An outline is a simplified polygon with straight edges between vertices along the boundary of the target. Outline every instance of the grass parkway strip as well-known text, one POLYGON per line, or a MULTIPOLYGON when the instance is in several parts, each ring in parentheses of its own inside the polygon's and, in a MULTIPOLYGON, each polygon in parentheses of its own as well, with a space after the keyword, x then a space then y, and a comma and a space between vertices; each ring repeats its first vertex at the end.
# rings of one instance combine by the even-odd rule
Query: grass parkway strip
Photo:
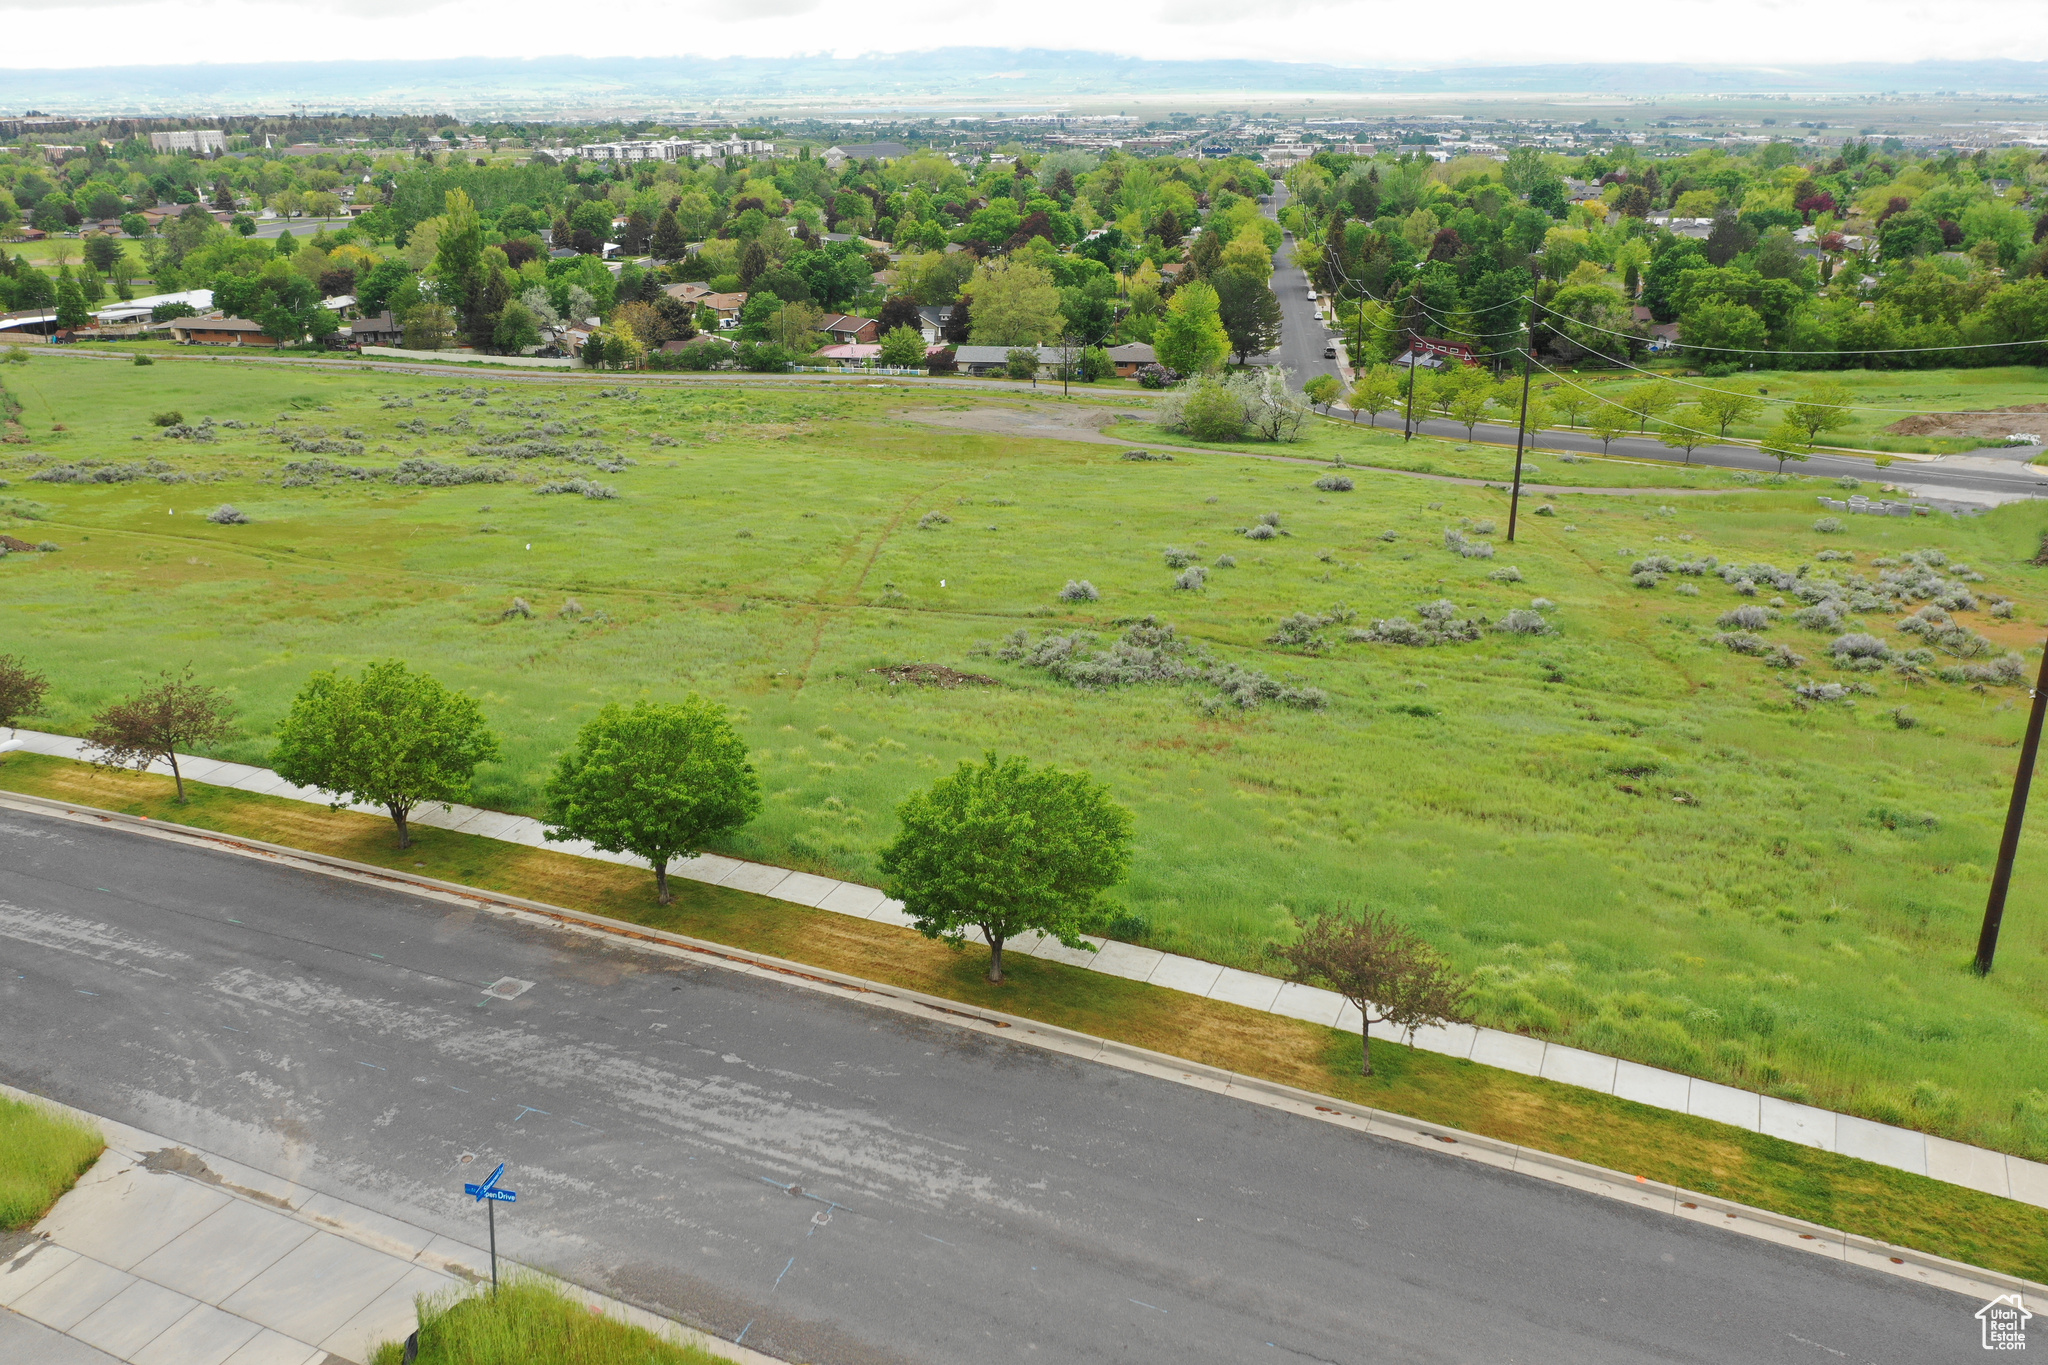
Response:
POLYGON ((392 849, 386 822, 354 811, 334 812, 295 800, 194 783, 189 804, 177 806, 167 777, 105 770, 43 755, 15 754, 0 771, 0 786, 30 795, 240 836, 553 905, 806 964, 1068 1029, 1559 1156, 2010 1275, 2032 1277, 2048 1262, 2048 1210, 1695 1116, 1375 1039, 1373 1077, 1360 1077, 1357 1034, 1022 955, 1005 985, 989 986, 974 959, 895 925, 856 919, 727 887, 679 879, 671 906, 653 904, 645 870, 424 826, 410 851, 392 849))

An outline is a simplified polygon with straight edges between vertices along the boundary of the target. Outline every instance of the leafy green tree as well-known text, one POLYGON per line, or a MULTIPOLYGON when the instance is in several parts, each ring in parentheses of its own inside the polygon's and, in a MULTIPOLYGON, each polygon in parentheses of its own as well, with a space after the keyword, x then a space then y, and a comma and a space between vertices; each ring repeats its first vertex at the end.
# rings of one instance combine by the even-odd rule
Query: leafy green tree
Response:
POLYGON ((545 788, 548 841, 584 840, 605 851, 633 853, 654 869, 659 903, 671 903, 667 872, 674 859, 699 856, 708 841, 751 820, 761 809, 760 787, 745 744, 721 706, 692 694, 676 705, 641 702, 629 709, 611 703, 581 728, 574 747, 562 756, 545 788))
POLYGON ((418 806, 432 802, 448 806, 467 797, 476 766, 499 757, 498 745, 473 697, 449 690, 429 674, 410 671, 400 660, 367 663, 358 679, 327 671, 315 674, 299 692, 279 730, 270 766, 289 782, 329 792, 335 809, 357 802, 386 808, 398 829, 398 848, 411 847, 409 817, 418 806))
POLYGON ((1648 422, 1674 407, 1681 400, 1678 386, 1663 380, 1651 380, 1631 387, 1623 392, 1617 402, 1623 410, 1636 418, 1639 432, 1646 431, 1648 422))
POLYGON ((111 274, 123 255, 119 242, 111 236, 103 233, 98 233, 86 238, 83 251, 86 262, 95 270, 103 274, 111 274))
POLYGON ((1762 409, 1762 403, 1756 396, 1730 388, 1711 388, 1700 392, 1695 401, 1695 406, 1703 420, 1712 424, 1718 435, 1725 437, 1731 425, 1748 421, 1762 409))
POLYGON ((1447 416, 1466 427, 1468 441, 1472 439, 1478 421, 1483 420, 1494 399, 1491 385, 1473 385, 1464 385, 1456 391, 1450 402, 1447 416))
POLYGON ((461 190, 446 191, 445 206, 432 272, 439 283, 439 297, 448 302, 459 318, 459 329, 467 334, 488 336, 488 328, 478 325, 486 310, 484 294, 489 281, 483 260, 483 233, 480 219, 468 194, 461 190))
POLYGON ((1039 355, 1036 347, 1019 346, 1009 349, 1005 358, 1005 370, 1008 377, 1014 380, 1029 380, 1036 376, 1040 367, 1039 355))
POLYGON ((1133 816, 1088 774, 1034 766, 1021 757, 1000 759, 990 751, 980 765, 963 761, 953 773, 903 802, 896 811, 900 833, 877 859, 920 933, 960 948, 969 929, 978 929, 990 949, 989 981, 1001 983, 1003 945, 1021 934, 1037 931, 1076 949, 1088 946, 1081 933, 1100 915, 1103 893, 1123 877, 1130 866, 1133 816))
POLYGON ((1266 275, 1245 267, 1227 266, 1216 271, 1212 283, 1218 298, 1218 315, 1239 364, 1243 365, 1251 355, 1269 352, 1279 345, 1283 318, 1279 298, 1266 283, 1266 275))
POLYGON ((150 233, 149 221, 140 212, 129 212, 121 216, 120 222, 122 231, 132 238, 142 238, 150 233))
POLYGON ((1098 346, 1088 346, 1081 351, 1076 367, 1079 377, 1085 382, 1093 383, 1114 376, 1114 363, 1106 348, 1098 346))
POLYGON ((1703 428, 1712 420, 1704 415, 1699 405, 1695 404, 1678 410, 1671 416, 1671 424, 1658 431, 1658 439, 1666 448, 1680 450, 1684 453, 1684 462, 1689 465, 1692 452, 1708 440, 1703 428))
POLYGON ((408 309, 399 319, 404 347, 415 350, 437 350, 446 346, 454 331, 454 316, 444 304, 431 301, 423 301, 408 309))
POLYGON ((1822 381, 1812 385, 1800 399, 1786 406, 1783 413, 1783 423, 1802 433, 1805 445, 1812 446, 1821 436, 1847 427, 1853 423, 1854 413, 1849 405, 1853 396, 1845 385, 1835 381, 1822 381))
POLYGON ((1804 428, 1788 420, 1781 420, 1764 439, 1760 447, 1762 453, 1778 461, 1778 473, 1782 475, 1787 461, 1803 463, 1810 459, 1811 448, 1810 435, 1804 428))
POLYGON ((1379 412, 1396 410, 1400 407, 1403 379, 1390 366, 1377 365, 1359 375, 1352 388, 1349 403, 1355 415, 1362 410, 1369 415, 1371 425, 1376 426, 1379 412))
POLYGON ((179 805, 186 802, 178 756, 180 750, 188 751, 222 742, 232 733, 231 705, 224 692, 213 686, 193 683, 189 664, 180 674, 162 673, 157 684, 130 698, 109 705, 94 717, 86 735, 87 749, 100 764, 141 769, 160 759, 172 769, 179 805))
POLYGON ((83 291, 68 267, 59 267, 57 286, 56 327, 65 330, 83 328, 91 322, 91 315, 83 291))
POLYGON ((492 345, 501 354, 516 355, 540 343, 539 321, 532 310, 517 299, 507 302, 499 312, 492 334, 492 345))
POLYGON ((1602 442, 1603 454, 1609 451, 1613 439, 1627 434, 1630 414, 1620 407, 1610 403, 1602 403, 1595 411, 1588 426, 1589 431, 1602 442))
POLYGON ((1318 374, 1306 381, 1303 386, 1303 392, 1311 402, 1325 407, 1326 412, 1342 393, 1342 384, 1334 375, 1318 374))
POLYGON ((1742 352, 1762 353, 1769 345, 1768 325, 1752 306, 1724 297, 1706 297, 1695 303, 1681 318, 1679 337, 1681 345, 1700 349, 1699 360, 1706 363, 1725 361, 1742 352))
POLYGON ((926 344, 922 332, 905 324, 890 330, 881 339, 879 357, 883 365, 894 368, 918 368, 923 365, 926 353, 926 344))
POLYGON ((1362 1075, 1371 1076, 1370 1026, 1391 1023, 1412 1037, 1416 1028, 1470 1021, 1470 988, 1439 953, 1384 911, 1365 910, 1354 915, 1347 907, 1320 911, 1312 917, 1297 916, 1298 937, 1276 952, 1290 967, 1289 979, 1299 984, 1323 986, 1344 997, 1361 1015, 1362 1075))
POLYGON ((966 287, 972 299, 972 345, 1024 346, 1046 343, 1062 335, 1061 294, 1049 271, 1032 263, 1004 258, 980 267, 966 287))
POLYGON ((1231 342, 1220 318, 1220 302, 1215 288, 1196 280, 1177 289, 1160 319, 1152 341, 1160 364, 1185 375, 1209 374, 1220 367, 1229 354, 1231 342))
POLYGON ((657 260, 668 261, 680 260, 686 253, 688 241, 673 210, 664 208, 656 222, 650 244, 650 252, 657 260))

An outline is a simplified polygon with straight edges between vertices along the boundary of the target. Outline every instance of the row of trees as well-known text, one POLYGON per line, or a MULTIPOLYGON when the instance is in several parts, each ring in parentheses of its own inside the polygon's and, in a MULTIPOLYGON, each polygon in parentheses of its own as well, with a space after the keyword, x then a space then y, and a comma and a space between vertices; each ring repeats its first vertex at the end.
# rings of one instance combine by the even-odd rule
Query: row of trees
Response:
MULTIPOLYGON (((1092 948, 1084 934, 1107 918, 1105 895, 1130 869, 1135 817, 1091 776, 990 753, 909 796, 896 810, 898 832, 877 859, 920 933, 959 948, 977 930, 989 949, 988 981, 1002 983, 1004 946, 1021 935, 1044 933, 1073 948, 1092 948)), ((681 702, 607 706, 583 726, 545 784, 546 838, 636 855, 654 869, 658 902, 670 904, 669 867, 759 814, 761 791, 744 742, 720 706, 693 695, 681 702)), ((270 763, 286 781, 330 793, 335 810, 353 803, 384 807, 397 826, 399 848, 411 847, 409 817, 419 806, 463 800, 479 765, 497 758, 499 749, 474 699, 396 661, 368 663, 356 677, 325 671, 307 681, 279 728, 270 763)), ((1363 1070, 1371 1075, 1369 1028, 1387 1022, 1406 1030, 1468 1018, 1468 990, 1439 954, 1388 915, 1337 908, 1299 919, 1297 939, 1277 951, 1297 981, 1327 985, 1359 1007, 1366 1043, 1363 1070)), ((188 668, 105 708, 92 720, 87 743, 104 764, 142 768, 160 760, 171 766, 180 805, 186 802, 179 753, 220 744, 233 732, 232 705, 221 689, 194 681, 188 668)), ((0 656, 0 724, 9 727, 41 706, 48 681, 13 656, 0 656)))

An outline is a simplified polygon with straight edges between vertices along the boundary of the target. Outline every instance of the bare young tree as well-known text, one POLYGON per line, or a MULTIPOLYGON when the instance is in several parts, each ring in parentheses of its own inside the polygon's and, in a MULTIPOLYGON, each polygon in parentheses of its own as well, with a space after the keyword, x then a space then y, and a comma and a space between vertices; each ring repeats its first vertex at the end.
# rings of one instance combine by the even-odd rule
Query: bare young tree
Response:
POLYGON ((24 661, 13 655, 0 655, 0 728, 12 729, 19 717, 36 713, 48 688, 47 677, 28 668, 24 661))
POLYGON ((157 684, 126 700, 115 702, 96 715, 85 739, 100 764, 143 769, 160 757, 172 768, 179 805, 186 802, 177 752, 217 743, 231 735, 230 704, 219 688, 193 683, 189 664, 181 674, 162 673, 157 684))
POLYGON ((1469 1021, 1469 987, 1438 952, 1385 912, 1367 909, 1354 914, 1347 905, 1296 918, 1300 933, 1295 942, 1276 950, 1290 965, 1289 979, 1299 984, 1321 985, 1341 995, 1360 1011, 1364 1075, 1371 1076, 1370 1029, 1373 1024, 1392 1024, 1411 1037, 1417 1027, 1469 1021))

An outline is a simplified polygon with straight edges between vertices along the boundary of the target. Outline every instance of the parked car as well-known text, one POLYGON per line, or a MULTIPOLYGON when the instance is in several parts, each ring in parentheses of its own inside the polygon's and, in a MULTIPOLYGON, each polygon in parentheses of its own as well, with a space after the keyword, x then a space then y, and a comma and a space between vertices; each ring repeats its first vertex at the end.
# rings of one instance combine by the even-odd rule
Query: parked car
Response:
POLYGON ((1324 359, 1333 360, 1337 358, 1337 348, 1333 343, 1325 346, 1324 355, 1324 359))

